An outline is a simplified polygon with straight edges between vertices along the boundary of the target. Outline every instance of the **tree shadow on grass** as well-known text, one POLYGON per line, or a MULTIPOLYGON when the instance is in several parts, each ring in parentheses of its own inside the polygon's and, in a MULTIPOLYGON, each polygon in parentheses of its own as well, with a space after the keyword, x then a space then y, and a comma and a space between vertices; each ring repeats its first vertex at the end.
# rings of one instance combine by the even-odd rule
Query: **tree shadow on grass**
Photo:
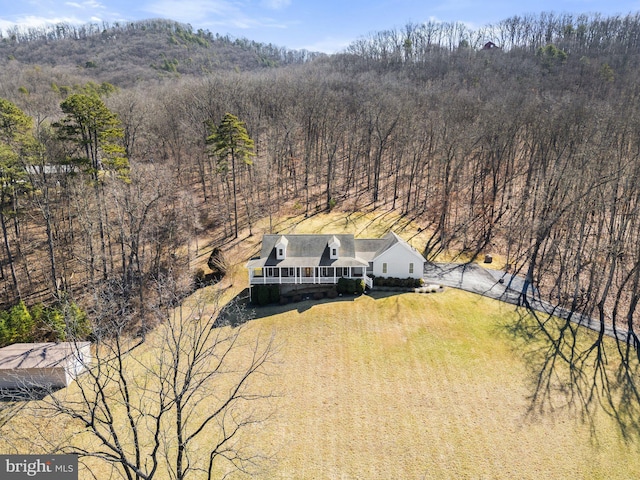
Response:
POLYGON ((36 400, 41 400, 47 396, 63 388, 58 386, 54 387, 36 387, 24 386, 26 387, 8 388, 4 388, 0 389, 0 405, 18 404, 20 402, 26 402, 36 400))
POLYGON ((339 302, 354 302, 358 297, 367 296, 374 299, 379 299, 397 295, 406 292, 380 291, 372 291, 361 295, 351 294, 341 294, 334 298, 329 298, 315 299, 312 292, 304 293, 300 294, 298 300, 289 302, 285 304, 269 304, 261 306, 251 302, 249 295, 249 290, 247 287, 222 309, 216 323, 218 326, 229 325, 236 327, 250 320, 258 319, 293 311, 296 311, 301 314, 313 308, 314 306, 339 302))
POLYGON ((41 388, 25 385, 21 387, 9 388, 0 388, 0 438, 3 438, 6 432, 12 428, 11 421, 19 416, 20 412, 28 406, 29 402, 41 400, 51 394, 61 389, 63 387, 46 387, 41 388))
POLYGON ((597 441, 596 418, 599 412, 604 412, 614 420, 624 440, 629 443, 640 444, 640 363, 638 353, 628 342, 614 340, 604 334, 604 328, 598 333, 572 322, 571 317, 564 319, 518 307, 518 317, 515 322, 504 326, 504 330, 515 341, 518 354, 524 359, 530 374, 529 378, 531 391, 528 413, 529 417, 552 412, 577 414, 589 426, 593 439, 597 441))

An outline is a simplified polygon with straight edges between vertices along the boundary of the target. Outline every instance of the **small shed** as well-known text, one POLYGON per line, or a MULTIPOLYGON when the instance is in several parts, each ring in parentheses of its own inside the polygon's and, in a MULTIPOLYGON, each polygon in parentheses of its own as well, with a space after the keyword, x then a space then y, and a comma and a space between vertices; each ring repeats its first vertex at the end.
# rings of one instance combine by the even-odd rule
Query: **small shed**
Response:
POLYGON ((68 386, 87 366, 91 359, 90 342, 63 342, 59 343, 18 343, 0 348, 0 389, 41 388, 58 388, 68 386))

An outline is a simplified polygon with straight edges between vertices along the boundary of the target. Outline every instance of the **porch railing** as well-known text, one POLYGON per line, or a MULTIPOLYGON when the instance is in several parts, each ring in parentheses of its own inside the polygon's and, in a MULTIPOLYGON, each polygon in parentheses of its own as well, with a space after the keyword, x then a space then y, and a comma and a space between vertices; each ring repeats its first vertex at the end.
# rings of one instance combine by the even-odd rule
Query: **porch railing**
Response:
MULTIPOLYGON (((289 277, 267 276, 250 276, 249 280, 251 285, 262 284, 337 284, 341 277, 332 277, 334 276, 326 277, 289 277)), ((363 279, 367 287, 372 288, 373 286, 373 280, 366 275, 351 275, 353 276, 343 278, 359 279, 363 279)))

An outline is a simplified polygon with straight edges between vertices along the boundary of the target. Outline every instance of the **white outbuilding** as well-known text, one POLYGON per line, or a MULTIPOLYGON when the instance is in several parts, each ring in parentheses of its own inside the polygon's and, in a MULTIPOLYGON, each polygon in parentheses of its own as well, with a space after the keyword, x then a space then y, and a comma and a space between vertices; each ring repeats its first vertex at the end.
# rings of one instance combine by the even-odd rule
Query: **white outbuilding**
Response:
POLYGON ((91 360, 91 342, 62 342, 60 343, 18 343, 0 348, 0 389, 45 388, 59 388, 68 386, 88 365, 91 360))

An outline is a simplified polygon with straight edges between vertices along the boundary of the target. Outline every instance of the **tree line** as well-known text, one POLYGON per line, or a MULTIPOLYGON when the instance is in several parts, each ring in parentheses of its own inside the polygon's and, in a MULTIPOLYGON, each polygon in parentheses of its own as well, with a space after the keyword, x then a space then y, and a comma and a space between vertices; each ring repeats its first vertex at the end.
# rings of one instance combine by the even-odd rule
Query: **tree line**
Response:
POLYGON ((488 48, 487 42, 492 42, 491 48, 506 50, 522 49, 531 53, 551 43, 573 54, 633 54, 640 44, 640 13, 630 13, 624 16, 603 16, 599 14, 577 14, 545 12, 538 14, 519 15, 474 29, 461 22, 440 22, 432 20, 422 23, 409 23, 402 27, 372 33, 353 42, 345 52, 378 61, 395 63, 428 61, 435 54, 449 54, 453 52, 488 48))
MULTIPOLYGON (((602 376, 592 381, 578 378, 573 385, 585 404, 604 398, 615 412, 624 407, 630 419, 637 418, 638 393, 633 380, 637 370, 637 308, 640 297, 640 147, 639 68, 637 51, 632 47, 637 17, 584 17, 584 26, 547 15, 512 19, 513 40, 496 42, 504 47, 486 50, 446 25, 406 26, 411 40, 389 31, 374 35, 377 43, 357 42, 343 54, 320 57, 303 64, 250 72, 216 71, 197 76, 173 77, 110 88, 97 77, 92 85, 52 69, 35 68, 5 71, 0 87, 0 169, 2 173, 0 221, 0 299, 5 307, 75 300, 106 333, 129 328, 142 336, 194 287, 190 266, 201 251, 199 235, 214 237, 217 245, 253 233, 256 220, 286 214, 313 215, 330 209, 395 211, 428 233, 422 250, 429 261, 444 254, 467 260, 489 252, 504 260, 507 269, 526 278, 520 304, 527 306, 534 295, 625 332, 627 341, 619 344, 615 353, 622 361, 615 379, 607 378, 602 333, 584 351, 570 351, 578 331, 567 323, 560 338, 549 336, 549 349, 541 371, 551 379, 558 359, 569 364, 573 376, 576 363, 597 362, 602 376), (221 140, 228 126, 240 131, 242 147, 235 157, 221 140)), ((116 452, 116 461, 143 479, 135 452, 116 452)))
MULTIPOLYGON (((145 304, 144 285, 187 263, 197 248, 190 242, 200 232, 214 228, 223 237, 238 235, 238 223, 250 229, 258 218, 293 210, 307 215, 330 209, 391 208, 420 223, 431 235, 423 250, 430 260, 450 249, 473 256, 489 250, 503 253, 512 269, 522 272, 531 284, 564 305, 611 320, 624 304, 624 318, 634 318, 637 254, 633 241, 637 238, 636 197, 638 112, 635 102, 638 67, 634 57, 621 64, 615 50, 599 50, 591 57, 552 45, 544 49, 472 50, 443 58, 437 51, 423 65, 372 63, 355 53, 336 55, 298 66, 251 73, 222 72, 88 95, 52 90, 35 74, 12 95, 17 109, 24 109, 23 129, 31 129, 37 142, 5 164, 2 209, 4 301, 8 306, 27 295, 54 296, 56 291, 118 281, 114 289, 128 307, 145 304), (211 129, 230 112, 243 123, 256 150, 252 162, 221 162, 211 151, 211 129), (86 130, 80 110, 99 115, 104 126, 86 130), (45 251, 48 267, 33 273, 33 256, 45 251)), ((603 22, 598 17, 587 30, 591 31, 603 22)), ((634 32, 634 16, 624 23, 634 32)), ((4 145, 18 140, 5 135, 4 145)))
POLYGON ((27 65, 48 66, 68 74, 83 76, 85 82, 99 76, 101 80, 127 87, 143 80, 158 79, 183 75, 199 76, 208 71, 239 69, 243 71, 306 63, 322 54, 315 52, 288 49, 284 47, 214 33, 201 29, 196 30, 187 24, 161 19, 151 19, 140 21, 76 25, 63 23, 39 27, 23 28, 16 26, 0 32, 0 63, 6 68, 23 68, 27 65))

